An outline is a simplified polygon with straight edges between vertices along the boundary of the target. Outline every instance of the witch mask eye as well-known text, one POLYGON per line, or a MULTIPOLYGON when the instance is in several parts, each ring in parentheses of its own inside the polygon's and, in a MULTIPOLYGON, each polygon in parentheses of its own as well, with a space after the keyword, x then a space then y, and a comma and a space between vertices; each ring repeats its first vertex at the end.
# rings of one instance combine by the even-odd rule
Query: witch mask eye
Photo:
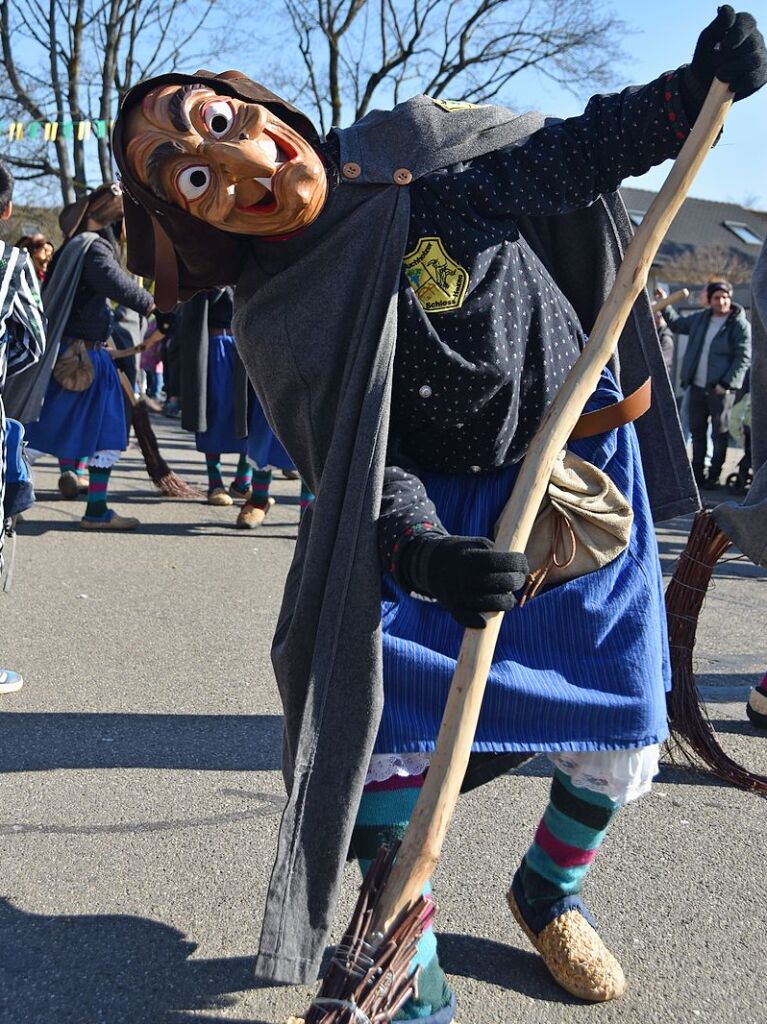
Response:
POLYGON ((203 120, 208 131, 213 138, 219 139, 226 135, 232 125, 235 115, 230 103, 222 100, 211 102, 205 105, 202 114, 203 120))
POLYGON ((210 169, 203 165, 194 165, 186 167, 179 172, 175 180, 177 190, 186 200, 195 200, 204 195, 210 185, 211 177, 210 169))

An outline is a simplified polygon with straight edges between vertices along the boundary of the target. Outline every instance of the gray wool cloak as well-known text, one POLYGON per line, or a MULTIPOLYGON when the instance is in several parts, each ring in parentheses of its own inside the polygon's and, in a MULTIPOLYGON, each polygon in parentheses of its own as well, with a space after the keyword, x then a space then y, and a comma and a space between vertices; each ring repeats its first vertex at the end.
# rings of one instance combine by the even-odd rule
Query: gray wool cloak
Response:
POLYGON ((764 246, 752 275, 752 360, 750 382, 752 409, 751 442, 752 452, 753 482, 743 503, 726 502, 715 507, 713 515, 720 529, 729 536, 745 555, 757 565, 767 566, 767 245, 764 246))
MULTIPOLYGON (((277 981, 303 984, 315 978, 332 921, 343 867, 381 714, 383 696, 380 631, 380 575, 376 526, 385 464, 400 276, 407 239, 410 205, 406 169, 414 180, 439 168, 522 142, 547 122, 539 115, 519 115, 491 106, 447 111, 421 95, 388 112, 373 112, 351 127, 337 132, 341 165, 358 165, 331 193, 321 216, 300 237, 273 244, 254 241, 250 258, 236 286, 234 330, 240 353, 270 423, 318 499, 303 518, 272 647, 272 659, 284 710, 283 770, 288 793, 264 915, 256 974, 277 981)), ((564 217, 522 222, 522 228, 589 330, 612 282, 632 228, 619 196, 610 194, 586 209, 564 217)), ((647 456, 644 466, 657 519, 693 511, 699 506, 646 294, 636 304, 621 340, 621 382, 628 391, 651 375, 655 384, 654 409, 637 423, 647 456)))

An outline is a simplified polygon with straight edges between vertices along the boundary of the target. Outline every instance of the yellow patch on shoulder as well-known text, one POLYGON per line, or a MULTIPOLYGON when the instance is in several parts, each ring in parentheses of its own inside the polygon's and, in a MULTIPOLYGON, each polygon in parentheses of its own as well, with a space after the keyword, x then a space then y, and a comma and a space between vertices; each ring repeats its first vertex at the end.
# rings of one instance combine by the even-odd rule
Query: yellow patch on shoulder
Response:
POLYGON ((474 109, 480 105, 467 101, 461 101, 429 97, 433 103, 447 112, 451 112, 469 109, 474 109))
POLYGON ((435 236, 426 236, 419 239, 415 248, 404 256, 403 263, 405 272, 422 307, 428 312, 445 312, 458 309, 462 306, 469 283, 469 272, 449 256, 440 238, 435 236))

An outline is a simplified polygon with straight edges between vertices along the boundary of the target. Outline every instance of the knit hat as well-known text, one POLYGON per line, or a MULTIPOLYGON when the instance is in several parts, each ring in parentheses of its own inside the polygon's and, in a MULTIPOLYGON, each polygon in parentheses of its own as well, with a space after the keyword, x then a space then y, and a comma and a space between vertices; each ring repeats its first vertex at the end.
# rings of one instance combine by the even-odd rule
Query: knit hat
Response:
POLYGON ((319 144, 319 135, 308 117, 289 103, 239 71, 227 71, 222 74, 202 70, 192 75, 170 73, 146 80, 130 90, 124 99, 113 129, 113 150, 126 197, 125 210, 128 268, 135 273, 155 280, 155 296, 159 309, 168 310, 180 299, 189 298, 199 290, 235 284, 242 270, 249 240, 246 236, 222 231, 176 206, 159 198, 134 175, 126 156, 128 140, 125 133, 128 112, 151 91, 162 86, 199 84, 250 103, 257 103, 267 107, 314 145, 319 144))
POLYGON ((731 296, 733 291, 732 285, 728 282, 724 280, 710 281, 707 286, 707 296, 709 303, 713 295, 718 291, 723 291, 731 296))

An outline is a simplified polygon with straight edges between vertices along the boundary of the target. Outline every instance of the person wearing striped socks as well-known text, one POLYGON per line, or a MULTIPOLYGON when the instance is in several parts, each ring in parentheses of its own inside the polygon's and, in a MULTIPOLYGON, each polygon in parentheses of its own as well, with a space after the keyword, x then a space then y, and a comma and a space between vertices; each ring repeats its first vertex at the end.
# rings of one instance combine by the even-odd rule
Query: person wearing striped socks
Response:
POLYGON ((123 270, 119 262, 123 217, 123 200, 119 184, 103 186, 63 208, 58 221, 66 240, 52 260, 47 273, 43 298, 52 335, 55 319, 66 316, 65 324, 59 324, 61 341, 58 359, 67 352, 71 344, 82 341, 93 370, 93 381, 82 390, 72 390, 68 381, 59 382, 54 371, 47 386, 39 420, 28 424, 26 432, 30 455, 42 452, 56 456, 60 465, 59 489, 65 497, 77 497, 84 489, 84 464, 87 460, 89 480, 86 510, 79 524, 85 529, 134 530, 140 523, 135 517, 120 515, 106 504, 110 472, 129 442, 124 396, 118 373, 107 347, 113 319, 109 301, 115 301, 146 317, 154 308, 154 297, 123 270), (71 306, 51 304, 50 295, 66 294, 68 288, 74 296, 71 306))

